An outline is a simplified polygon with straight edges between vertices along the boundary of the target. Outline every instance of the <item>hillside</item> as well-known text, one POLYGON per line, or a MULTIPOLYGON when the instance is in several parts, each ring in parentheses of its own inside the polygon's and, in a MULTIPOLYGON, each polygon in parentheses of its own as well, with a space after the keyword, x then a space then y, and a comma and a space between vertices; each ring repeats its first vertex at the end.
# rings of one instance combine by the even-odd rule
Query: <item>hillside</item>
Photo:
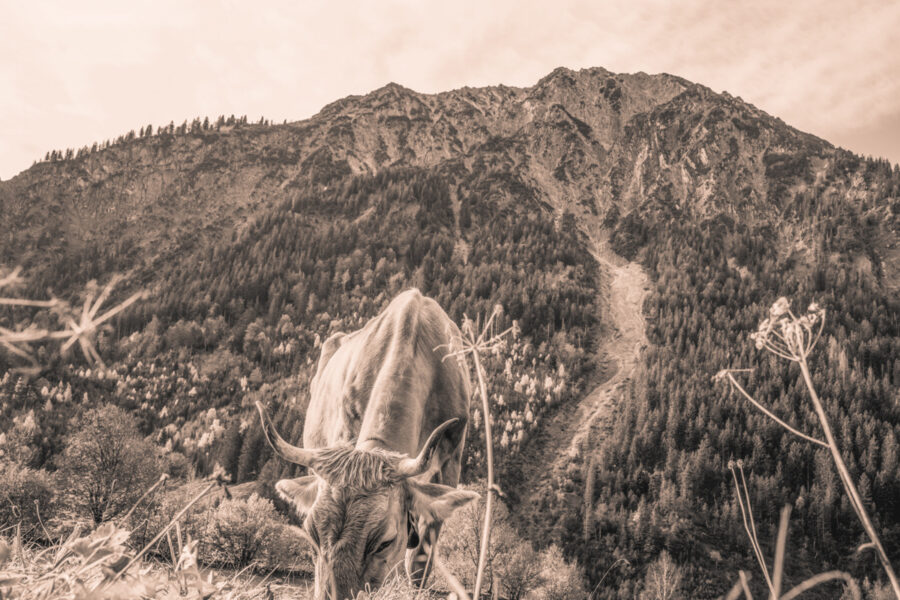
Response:
MULTIPOLYGON (((875 563, 852 553, 860 540, 825 462, 709 381, 723 367, 758 366, 752 387, 791 422, 813 426, 791 369, 759 358, 747 338, 776 296, 820 302, 833 316, 813 367, 852 465, 877 508, 889 553, 900 554, 898 455, 900 358, 898 219, 900 215, 900 171, 883 161, 860 158, 795 129, 738 99, 670 75, 616 74, 597 68, 579 71, 557 69, 530 88, 492 87, 423 95, 395 84, 330 104, 310 120, 281 125, 255 125, 232 121, 161 129, 68 159, 43 162, 0 185, 0 264, 24 266, 33 294, 75 296, 89 279, 126 274, 123 290, 146 289, 151 297, 119 320, 100 341, 110 371, 64 366, 49 354, 44 377, 28 384, 7 373, 0 384, 1 420, 35 409, 40 463, 53 458, 67 419, 87 404, 109 399, 136 412, 146 433, 205 472, 217 461, 238 481, 271 480, 288 469, 269 454, 249 406, 255 398, 278 403, 282 429, 300 432, 308 376, 327 333, 359 327, 398 291, 413 284, 440 301, 454 319, 485 314, 498 302, 523 333, 503 354, 488 358, 504 490, 521 529, 537 542, 556 541, 584 564, 594 585, 618 557, 631 563, 606 577, 603 598, 631 598, 645 566, 664 548, 685 565, 693 598, 716 597, 749 556, 725 464, 733 457, 746 460, 763 539, 785 501, 795 504, 792 574, 836 564, 871 577, 875 563)), ((483 465, 476 434, 469 445, 467 477, 476 478, 483 465)), ((18 313, 4 315, 8 325, 25 317, 18 313)))

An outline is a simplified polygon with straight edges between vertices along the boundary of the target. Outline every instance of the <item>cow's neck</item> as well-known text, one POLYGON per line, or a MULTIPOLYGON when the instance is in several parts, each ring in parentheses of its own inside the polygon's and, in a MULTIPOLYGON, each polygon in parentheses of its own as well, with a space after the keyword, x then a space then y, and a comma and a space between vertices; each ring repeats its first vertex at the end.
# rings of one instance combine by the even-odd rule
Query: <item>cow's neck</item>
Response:
POLYGON ((383 350, 377 356, 370 356, 372 362, 364 361, 366 368, 357 371, 360 385, 355 389, 369 391, 356 397, 357 402, 365 406, 354 406, 360 418, 357 447, 364 448, 378 447, 412 456, 418 452, 425 426, 424 418, 431 396, 435 378, 434 344, 424 338, 420 339, 418 305, 397 313, 394 320, 385 322, 382 329, 385 333, 383 350))
POLYGON ((419 398, 423 397, 414 395, 388 398, 372 398, 363 416, 355 446, 361 449, 381 448, 395 452, 413 455, 418 452, 423 426, 423 402, 409 402, 408 398, 419 398))

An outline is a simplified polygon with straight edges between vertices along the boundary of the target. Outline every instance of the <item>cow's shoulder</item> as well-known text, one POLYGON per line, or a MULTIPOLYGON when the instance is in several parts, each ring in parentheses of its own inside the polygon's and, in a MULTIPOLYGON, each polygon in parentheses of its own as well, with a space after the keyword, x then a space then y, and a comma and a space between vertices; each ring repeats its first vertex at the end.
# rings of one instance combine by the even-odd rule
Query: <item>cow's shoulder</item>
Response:
POLYGON ((326 339, 322 346, 316 372, 313 381, 313 386, 320 377, 329 361, 335 353, 344 343, 348 335, 342 332, 338 332, 333 334, 326 339))
POLYGON ((390 303, 384 312, 385 323, 390 330, 391 336, 402 341, 415 339, 420 319, 426 299, 418 289, 413 288, 398 294, 390 303))
POLYGON ((402 340, 411 340, 424 334, 430 338, 441 337, 446 338, 458 336, 459 330, 437 301, 424 295, 417 289, 413 288, 400 293, 393 299, 384 312, 385 319, 390 325, 392 335, 402 340))

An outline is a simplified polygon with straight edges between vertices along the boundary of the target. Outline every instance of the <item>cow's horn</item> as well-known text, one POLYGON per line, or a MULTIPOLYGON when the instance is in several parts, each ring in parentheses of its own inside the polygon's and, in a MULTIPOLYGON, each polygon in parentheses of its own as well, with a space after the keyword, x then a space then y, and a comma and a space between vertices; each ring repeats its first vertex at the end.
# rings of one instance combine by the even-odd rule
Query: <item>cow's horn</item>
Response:
POLYGON ((286 442, 279 434, 272 423, 266 411, 260 402, 256 400, 255 404, 261 418, 264 434, 269 444, 276 452, 280 456, 284 459, 293 463, 311 467, 316 454, 314 450, 305 449, 301 447, 294 446, 286 442))
POLYGON ((416 458, 404 458, 399 461, 397 468, 397 472, 400 476, 407 477, 413 477, 423 473, 427 470, 428 466, 442 434, 449 428, 457 424, 460 420, 459 417, 446 421, 433 430, 419 454, 416 458))

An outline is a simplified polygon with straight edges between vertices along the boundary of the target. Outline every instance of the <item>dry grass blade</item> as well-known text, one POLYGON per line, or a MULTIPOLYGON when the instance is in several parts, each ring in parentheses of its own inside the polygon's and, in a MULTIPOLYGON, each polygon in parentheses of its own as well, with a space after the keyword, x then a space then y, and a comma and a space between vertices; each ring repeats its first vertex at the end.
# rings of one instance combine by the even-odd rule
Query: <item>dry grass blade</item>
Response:
POLYGON ((745 595, 748 600, 753 600, 753 597, 749 588, 748 577, 746 573, 743 570, 739 571, 740 583, 742 587, 743 591, 745 595))
POLYGON ((737 600, 744 591, 742 582, 739 579, 733 586, 725 597, 725 600, 737 600))
POLYGON ((29 307, 48 308, 52 308, 60 305, 60 301, 55 299, 51 300, 35 300, 23 299, 4 297, 0 297, 0 305, 13 306, 29 307))
POLYGON ((776 545, 776 552, 774 564, 773 586, 775 599, 780 598, 784 569, 784 562, 791 509, 790 505, 787 505, 782 509, 776 545))
MULTIPOLYGON (((24 281, 20 275, 21 271, 21 267, 17 265, 13 270, 2 276, 0 276, 0 290, 6 287, 16 287, 22 284, 24 281)), ((4 271, 0 268, 0 272, 4 271)))
POLYGON ((616 566, 621 563, 628 565, 632 564, 625 558, 619 558, 609 566, 593 589, 589 597, 589 600, 593 600, 596 593, 599 589, 605 579, 612 570, 616 566))
POLYGON ((861 600, 861 593, 859 587, 849 574, 841 571, 830 571, 811 577, 793 588, 783 595, 777 600, 792 600, 801 594, 823 583, 837 579, 844 580, 854 600, 861 600))
POLYGON ((737 468, 741 473, 741 482, 738 481, 735 463, 731 462, 729 464, 733 477, 735 485, 737 497, 743 520, 744 527, 749 539, 756 558, 770 591, 774 594, 774 588, 765 562, 765 558, 757 539, 755 524, 752 518, 752 514, 749 495, 743 473, 741 461, 738 461, 737 468))

